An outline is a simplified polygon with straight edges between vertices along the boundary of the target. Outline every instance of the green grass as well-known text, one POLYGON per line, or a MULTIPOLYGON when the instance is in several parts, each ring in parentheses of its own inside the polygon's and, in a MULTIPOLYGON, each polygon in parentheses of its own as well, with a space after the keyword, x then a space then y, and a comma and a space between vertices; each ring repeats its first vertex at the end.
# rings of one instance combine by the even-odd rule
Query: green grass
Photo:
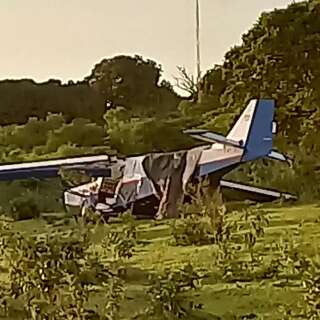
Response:
MULTIPOLYGON (((280 304, 297 303, 302 298, 300 289, 293 281, 293 285, 279 285, 279 281, 272 280, 254 281, 239 284, 235 283, 225 283, 219 279, 216 261, 217 247, 213 245, 197 247, 195 246, 179 247, 172 245, 169 222, 137 221, 139 244, 136 249, 136 253, 132 259, 126 280, 127 286, 126 295, 127 299, 123 309, 123 314, 129 314, 145 307, 146 301, 145 296, 147 275, 151 272, 160 271, 167 267, 174 269, 189 262, 196 268, 200 270, 206 270, 207 277, 203 281, 202 288, 193 294, 193 299, 204 306, 205 319, 209 319, 209 314, 221 316, 228 313, 241 314, 256 313, 262 319, 280 319, 277 309, 280 304)), ((281 236, 286 236, 291 234, 295 242, 299 244, 304 253, 318 259, 320 242, 320 207, 316 205, 303 205, 291 207, 263 207, 264 212, 269 218, 270 224, 263 239, 256 246, 264 250, 261 254, 267 256, 271 254, 266 248, 279 241, 281 236)), ((34 232, 40 234, 49 231, 44 220, 39 219, 14 223, 15 230, 22 232, 34 232)), ((97 227, 93 240, 95 248, 98 251, 100 242, 106 232, 106 225, 97 227)), ((103 294, 99 293, 92 297, 92 303, 98 303, 103 298, 103 294)), ((69 225, 56 227, 62 229, 67 229, 75 225, 72 221, 69 225)), ((116 228, 120 225, 111 222, 112 228, 116 228)), ((1 279, 5 281, 5 275, 1 274, 1 279)), ((237 218, 235 213, 232 218, 237 218)))

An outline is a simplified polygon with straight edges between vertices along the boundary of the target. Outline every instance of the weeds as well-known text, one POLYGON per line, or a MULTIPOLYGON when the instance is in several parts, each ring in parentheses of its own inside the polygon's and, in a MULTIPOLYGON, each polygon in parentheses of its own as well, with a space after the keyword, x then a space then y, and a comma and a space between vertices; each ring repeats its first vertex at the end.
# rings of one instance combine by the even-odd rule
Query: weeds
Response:
POLYGON ((158 317, 165 320, 180 319, 182 318, 187 319, 191 316, 192 311, 201 307, 200 305, 197 305, 186 297, 186 293, 199 288, 200 284, 200 276, 194 270, 192 266, 189 264, 175 271, 166 270, 162 275, 152 275, 150 278, 150 287, 147 292, 150 302, 150 306, 144 312, 146 317, 158 317))
POLYGON ((226 210, 222 202, 221 196, 216 192, 213 197, 194 197, 192 203, 184 205, 180 207, 180 214, 181 218, 173 222, 171 226, 171 232, 175 244, 180 246, 213 244, 219 242, 222 235, 223 229, 224 217, 226 210))
POLYGON ((302 314, 307 318, 313 320, 320 318, 320 265, 316 261, 312 260, 306 266, 302 283, 304 290, 305 288, 304 301, 304 305, 302 309, 302 314))
POLYGON ((33 237, 15 233, 7 234, 3 239, 6 244, 3 250, 9 269, 9 294, 11 298, 22 301, 25 306, 25 313, 32 319, 37 319, 43 317, 51 319, 59 319, 73 315, 79 319, 84 319, 88 311, 85 305, 88 298, 89 290, 88 285, 82 282, 81 278, 86 269, 87 252, 89 245, 89 230, 79 230, 64 234, 58 233, 48 234, 43 237, 33 237))
MULTIPOLYGON (((136 261, 131 259, 138 251, 146 249, 138 240, 136 221, 129 211, 121 217, 121 223, 102 227, 107 233, 100 246, 91 245, 94 233, 98 230, 98 221, 93 226, 79 222, 74 230, 67 232, 54 232, 41 236, 30 236, 13 232, 8 222, 0 221, 0 243, 1 267, 7 272, 9 281, 0 287, 0 301, 2 314, 15 318, 42 319, 92 319, 107 320, 134 319, 133 315, 123 316, 123 304, 127 298, 127 282, 129 278, 124 276, 131 264, 136 261), (94 293, 101 295, 98 306, 94 306, 90 300, 94 293)), ((209 203, 207 207, 200 207, 193 203, 183 209, 183 224, 189 223, 188 228, 176 229, 181 241, 191 241, 194 245, 211 244, 210 249, 214 254, 209 269, 200 271, 213 279, 213 283, 228 283, 230 287, 243 289, 258 284, 263 288, 265 279, 270 285, 282 290, 291 286, 296 291, 301 293, 300 303, 281 304, 281 309, 276 308, 272 315, 274 319, 319 319, 320 264, 303 253, 300 236, 304 225, 289 234, 280 235, 272 244, 267 240, 266 229, 269 225, 269 216, 258 207, 226 214, 223 208, 209 203), (205 227, 200 224, 206 222, 205 227)), ((201 288, 201 278, 193 262, 185 267, 165 270, 159 274, 153 273, 145 287, 145 304, 144 315, 138 312, 139 319, 193 319, 202 307, 194 302, 191 293, 201 288)), ((253 313, 241 316, 231 312, 220 319, 259 319, 253 313)), ((181 222, 177 221, 175 227, 181 222)), ((158 259, 167 258, 162 256, 158 259)))
POLYGON ((35 199, 31 193, 27 193, 13 199, 10 202, 10 206, 9 215, 14 221, 23 220, 34 218, 39 218, 40 214, 40 209, 35 199))
MULTIPOLYGON (((49 235, 33 237, 11 232, 7 224, 1 223, 1 252, 3 260, 7 261, 9 286, 2 296, 3 311, 7 316, 15 311, 10 301, 15 300, 22 303, 25 316, 30 319, 88 319, 94 316, 98 319, 116 319, 123 296, 123 284, 119 277, 119 264, 107 264, 100 259, 90 251, 90 239, 93 229, 83 225, 78 225, 78 228, 65 234, 56 232, 49 235), (104 288, 106 295, 105 303, 103 308, 89 308, 88 303, 92 285, 104 288)), ((122 255, 117 254, 117 258, 122 255)))
POLYGON ((127 259, 131 258, 134 252, 134 248, 137 242, 137 233, 134 216, 130 212, 126 212, 121 216, 121 220, 123 227, 119 230, 115 231, 111 229, 111 227, 108 228, 108 232, 106 236, 102 242, 102 246, 105 251, 105 254, 109 256, 112 260, 127 259))

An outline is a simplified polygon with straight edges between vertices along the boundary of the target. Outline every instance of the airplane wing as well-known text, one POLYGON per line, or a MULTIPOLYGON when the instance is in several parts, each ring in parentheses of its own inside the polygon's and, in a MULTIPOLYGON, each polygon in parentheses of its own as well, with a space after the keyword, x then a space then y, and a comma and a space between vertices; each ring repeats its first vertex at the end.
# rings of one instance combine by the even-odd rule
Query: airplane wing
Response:
POLYGON ((194 138, 200 140, 210 143, 218 143, 231 146, 238 148, 243 149, 242 142, 229 139, 228 139, 222 135, 208 131, 208 130, 195 129, 192 129, 188 130, 182 131, 187 134, 188 134, 194 138))
POLYGON ((64 159, 30 162, 15 164, 10 164, 0 165, 0 181, 8 181, 22 179, 28 179, 32 178, 39 179, 51 178, 59 176, 59 170, 62 168, 73 170, 80 170, 93 177, 106 176, 110 176, 111 170, 108 166, 110 163, 110 157, 105 155, 99 155, 97 156, 77 157, 64 159))
POLYGON ((275 150, 273 150, 268 154, 268 158, 276 160, 284 161, 290 163, 294 160, 288 156, 281 153, 275 150))
POLYGON ((274 201, 283 198, 286 200, 297 200, 296 196, 289 193, 285 193, 271 189, 263 188, 241 183, 228 180, 220 180, 220 184, 222 191, 226 191, 227 194, 229 190, 234 191, 238 191, 239 194, 243 194, 247 198, 263 202, 264 201, 274 201))

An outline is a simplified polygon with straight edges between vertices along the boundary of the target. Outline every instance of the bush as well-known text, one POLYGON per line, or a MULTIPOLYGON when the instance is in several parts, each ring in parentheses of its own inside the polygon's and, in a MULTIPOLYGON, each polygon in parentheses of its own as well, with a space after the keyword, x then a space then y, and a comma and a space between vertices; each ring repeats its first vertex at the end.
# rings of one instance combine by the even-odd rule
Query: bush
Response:
POLYGON ((100 255, 90 251, 91 241, 95 229, 80 224, 74 229, 67 232, 52 231, 50 234, 33 236, 17 233, 12 230, 9 225, 0 220, 0 251, 1 261, 5 261, 8 269, 9 286, 4 289, 0 286, 0 317, 7 316, 17 318, 16 312, 18 308, 23 319, 88 319, 112 320, 119 319, 119 310, 124 294, 123 282, 119 277, 119 265, 103 262, 100 255), (89 297, 93 289, 93 285, 99 286, 105 293, 105 300, 100 304, 90 308, 89 297))
POLYGON ((223 204, 222 199, 220 194, 216 193, 210 197, 202 197, 199 195, 195 196, 193 200, 190 204, 183 205, 180 209, 181 219, 174 221, 171 227, 171 234, 173 237, 176 245, 180 245, 184 246, 191 245, 203 245, 215 243, 219 241, 223 231, 224 215, 226 210, 223 204))
POLYGON ((26 198, 31 198, 31 201, 36 203, 41 213, 44 212, 61 212, 63 209, 63 205, 61 195, 61 184, 60 179, 54 178, 44 181, 27 180, 9 181, 10 182, 2 181, 0 184, 0 206, 3 207, 3 211, 9 215, 12 211, 12 203, 16 202, 16 199, 22 200, 26 198))
POLYGON ((10 206, 9 213, 10 217, 14 219, 15 221, 31 219, 40 217, 40 209, 37 202, 31 194, 27 194, 19 197, 15 198, 10 201, 10 206))
POLYGON ((137 243, 137 232, 135 222, 135 218, 129 210, 121 216, 121 222, 125 225, 121 229, 116 231, 109 228, 108 232, 102 242, 102 246, 105 252, 106 256, 108 256, 111 261, 121 261, 126 260, 132 257, 134 253, 135 247, 137 243))
POLYGON ((157 317, 162 316, 158 319, 190 319, 193 310, 199 308, 194 302, 187 299, 186 294, 191 291, 199 288, 200 284, 200 276, 195 271, 192 266, 189 264, 175 271, 166 270, 163 275, 152 275, 150 278, 150 287, 147 293, 150 300, 150 307, 145 310, 145 314, 147 318, 152 317, 157 317))
POLYGON ((208 219, 202 218, 196 215, 191 215, 184 218, 176 221, 172 224, 171 233, 174 239, 176 245, 184 246, 195 245, 203 245, 207 244, 214 243, 214 235, 210 223, 208 219))

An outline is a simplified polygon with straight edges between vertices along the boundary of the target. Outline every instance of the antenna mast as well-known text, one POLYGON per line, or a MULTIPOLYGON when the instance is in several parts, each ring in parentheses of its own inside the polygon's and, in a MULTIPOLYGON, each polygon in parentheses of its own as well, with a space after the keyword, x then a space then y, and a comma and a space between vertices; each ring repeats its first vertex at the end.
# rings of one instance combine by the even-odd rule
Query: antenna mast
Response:
POLYGON ((196 78, 196 82, 198 90, 198 99, 199 97, 201 73, 201 69, 200 58, 201 60, 200 51, 200 15, 199 4, 199 0, 196 0, 196 63, 197 67, 196 78))

